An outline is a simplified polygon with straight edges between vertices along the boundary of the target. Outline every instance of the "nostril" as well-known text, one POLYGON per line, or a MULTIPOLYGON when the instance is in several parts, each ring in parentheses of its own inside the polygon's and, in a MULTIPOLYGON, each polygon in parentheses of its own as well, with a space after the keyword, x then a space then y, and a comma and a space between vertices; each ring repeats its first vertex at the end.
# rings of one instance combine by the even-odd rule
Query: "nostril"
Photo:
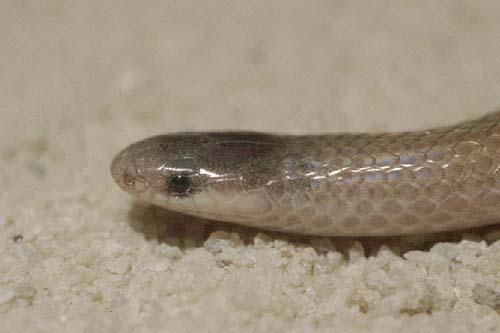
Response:
POLYGON ((125 173, 122 179, 124 184, 130 187, 133 186, 134 186, 135 182, 134 178, 131 174, 127 173, 125 173))

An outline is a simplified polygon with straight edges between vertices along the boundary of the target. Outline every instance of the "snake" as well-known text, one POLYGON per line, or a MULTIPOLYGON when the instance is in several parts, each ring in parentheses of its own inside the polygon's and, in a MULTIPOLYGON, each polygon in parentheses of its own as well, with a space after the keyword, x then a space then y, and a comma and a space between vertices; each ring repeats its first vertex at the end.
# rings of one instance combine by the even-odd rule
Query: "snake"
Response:
POLYGON ((157 135, 129 145, 115 156, 111 164, 111 174, 120 188, 142 201, 177 212, 205 219, 227 222, 265 230, 305 235, 326 236, 391 236, 443 232, 490 225, 500 223, 500 112, 493 112, 479 118, 448 126, 408 132, 334 133, 300 135, 242 131, 184 132, 157 135))

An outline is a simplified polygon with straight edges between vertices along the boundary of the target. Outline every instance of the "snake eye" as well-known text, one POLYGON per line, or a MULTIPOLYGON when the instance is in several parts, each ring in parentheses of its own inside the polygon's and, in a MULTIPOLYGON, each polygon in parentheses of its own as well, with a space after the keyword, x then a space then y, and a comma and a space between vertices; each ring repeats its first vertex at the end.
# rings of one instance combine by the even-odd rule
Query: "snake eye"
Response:
POLYGON ((191 181, 189 177, 185 175, 177 175, 172 177, 169 181, 168 188, 169 193, 170 193, 177 196, 184 196, 189 194, 191 187, 191 181))

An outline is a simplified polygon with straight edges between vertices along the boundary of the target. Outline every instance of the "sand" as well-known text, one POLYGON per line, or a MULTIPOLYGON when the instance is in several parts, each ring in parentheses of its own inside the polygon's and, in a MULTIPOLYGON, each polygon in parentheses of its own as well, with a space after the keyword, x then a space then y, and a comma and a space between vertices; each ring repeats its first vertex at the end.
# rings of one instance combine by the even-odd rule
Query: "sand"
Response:
POLYGON ((191 218, 136 202, 116 187, 109 174, 109 163, 115 153, 131 142, 155 134, 182 130, 243 129, 297 133, 303 132, 408 130, 443 125, 479 116, 500 107, 500 2, 482 1, 205 1, 7 1, 1 2, 0 21, 0 332, 471 332, 500 332, 500 226, 441 235, 377 239, 310 238, 271 233, 191 218))

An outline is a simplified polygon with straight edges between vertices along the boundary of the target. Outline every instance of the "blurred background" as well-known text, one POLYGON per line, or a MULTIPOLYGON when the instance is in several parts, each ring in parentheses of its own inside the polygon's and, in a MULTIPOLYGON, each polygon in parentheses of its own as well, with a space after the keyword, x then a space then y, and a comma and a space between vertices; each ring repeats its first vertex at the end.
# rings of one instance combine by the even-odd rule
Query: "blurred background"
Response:
POLYGON ((193 129, 241 129, 301 132, 307 131, 388 130, 419 128, 485 113, 500 106, 500 22, 498 18, 500 4, 490 1, 339 1, 189 1, 3 1, 0 13, 0 123, 2 127, 0 144, 3 148, 23 140, 88 140, 89 127, 100 123, 110 141, 131 141, 142 136, 160 132, 193 129))

